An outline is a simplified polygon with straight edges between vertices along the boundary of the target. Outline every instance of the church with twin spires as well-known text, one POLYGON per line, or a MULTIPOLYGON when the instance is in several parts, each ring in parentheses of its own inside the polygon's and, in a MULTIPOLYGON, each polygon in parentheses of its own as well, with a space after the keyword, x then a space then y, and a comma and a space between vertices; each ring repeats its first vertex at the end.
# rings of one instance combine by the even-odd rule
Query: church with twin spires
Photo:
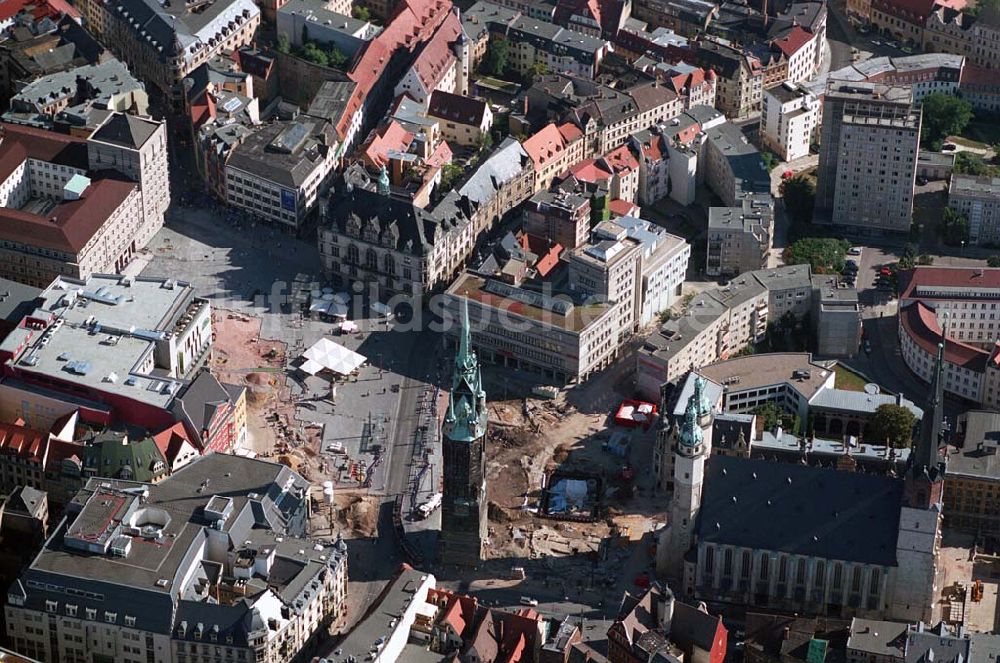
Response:
POLYGON ((673 486, 668 527, 661 536, 657 561, 659 573, 690 597, 814 615, 932 622, 932 606, 940 590, 935 581, 940 535, 945 464, 942 454, 943 350, 940 346, 920 436, 902 477, 758 459, 712 454, 713 408, 705 396, 704 379, 698 376, 683 416, 665 424, 666 448, 674 454, 673 486))

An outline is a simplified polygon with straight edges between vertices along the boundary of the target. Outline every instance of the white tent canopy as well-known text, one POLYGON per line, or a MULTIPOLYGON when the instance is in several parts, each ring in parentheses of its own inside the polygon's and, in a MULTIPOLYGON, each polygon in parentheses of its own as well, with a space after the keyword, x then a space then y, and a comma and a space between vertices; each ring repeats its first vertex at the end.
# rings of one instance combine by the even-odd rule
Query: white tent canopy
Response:
POLYGON ((307 360, 299 367, 309 375, 314 375, 324 369, 330 370, 342 375, 348 375, 362 365, 368 358, 347 348, 325 337, 319 340, 303 353, 302 357, 307 360))

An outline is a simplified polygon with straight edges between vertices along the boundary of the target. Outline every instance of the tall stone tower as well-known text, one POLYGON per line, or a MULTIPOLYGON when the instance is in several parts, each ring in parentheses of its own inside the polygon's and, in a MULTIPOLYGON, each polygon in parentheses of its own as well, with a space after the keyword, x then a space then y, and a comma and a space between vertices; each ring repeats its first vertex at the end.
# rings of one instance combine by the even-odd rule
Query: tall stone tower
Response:
POLYGON ((662 573, 675 578, 682 578, 684 557, 694 544, 694 533, 701 502, 706 460, 711 452, 711 410, 701 413, 702 392, 696 382, 696 392, 689 399, 682 424, 676 429, 676 443, 674 453, 673 482, 673 494, 671 502, 671 516, 666 543, 658 565, 662 573))
POLYGON ((443 473, 444 482, 442 508, 441 559, 443 563, 475 567, 482 559, 487 533, 487 509, 485 475, 485 445, 488 417, 485 392, 482 387, 480 370, 476 353, 471 350, 467 302, 463 301, 462 324, 450 398, 442 429, 443 473))
POLYGON ((943 371, 945 344, 945 332, 938 347, 935 367, 918 442, 912 450, 905 476, 896 551, 897 565, 892 580, 888 618, 904 621, 931 621, 933 604, 939 589, 935 584, 937 556, 940 548, 940 539, 944 478, 946 467, 944 457, 939 453, 943 440, 943 371))

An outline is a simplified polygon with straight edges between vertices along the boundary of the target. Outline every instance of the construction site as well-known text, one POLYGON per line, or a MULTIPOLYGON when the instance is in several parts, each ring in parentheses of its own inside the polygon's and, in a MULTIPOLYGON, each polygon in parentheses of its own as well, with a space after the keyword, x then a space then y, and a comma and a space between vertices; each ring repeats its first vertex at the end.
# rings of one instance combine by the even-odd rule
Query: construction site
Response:
POLYGON ((615 425, 614 413, 628 387, 617 388, 614 375, 605 375, 603 381, 549 398, 529 397, 490 401, 487 453, 487 483, 489 530, 489 558, 483 566, 486 577, 476 582, 498 589, 519 587, 524 591, 545 597, 546 591, 568 596, 584 591, 597 604, 594 593, 616 592, 623 586, 649 581, 646 574, 652 562, 652 532, 661 525, 666 504, 654 494, 651 473, 634 471, 650 459, 656 431, 651 428, 626 429, 615 425), (560 576, 563 585, 556 587, 550 576, 560 576))

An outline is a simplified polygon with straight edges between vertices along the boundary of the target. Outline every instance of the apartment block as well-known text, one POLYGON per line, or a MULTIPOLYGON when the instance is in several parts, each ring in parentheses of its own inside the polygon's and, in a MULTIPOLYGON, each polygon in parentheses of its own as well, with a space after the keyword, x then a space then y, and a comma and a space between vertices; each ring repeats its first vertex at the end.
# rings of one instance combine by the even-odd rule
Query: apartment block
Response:
POLYGON ((764 91, 760 126, 760 135, 763 145, 774 152, 782 161, 792 161, 809 155, 810 144, 815 141, 820 119, 821 106, 817 97, 805 89, 794 84, 786 83, 764 91))
POLYGON ((850 227, 863 234, 899 233, 908 231, 912 222, 913 192, 921 128, 921 111, 913 102, 912 91, 908 88, 869 83, 832 83, 824 99, 821 145, 816 200, 816 222, 850 227))
POLYGON ((590 197, 581 193, 558 188, 551 190, 543 190, 534 194, 524 208, 524 230, 528 233, 545 237, 567 249, 574 249, 585 244, 588 238, 591 219, 591 206, 590 197))
POLYGON ((995 177, 952 174, 948 191, 948 206, 953 210, 963 215, 968 221, 969 242, 973 244, 1000 243, 1000 178, 995 177))
POLYGON ((748 195, 742 198, 736 207, 709 207, 708 222, 708 243, 706 265, 706 273, 711 276, 730 276, 766 267, 773 239, 774 215, 774 204, 771 195, 748 195))
POLYGON ((347 572, 346 543, 324 544, 305 538, 309 483, 284 465, 224 454, 203 456, 157 484, 99 478, 88 481, 45 546, 8 590, 5 612, 7 637, 17 652, 40 660, 83 663, 99 652, 110 661, 209 663, 222 660, 244 663, 301 661, 302 653, 328 624, 339 625, 345 616, 347 572))
POLYGON ((698 171, 707 186, 722 199, 727 208, 735 206, 746 196, 755 194, 770 195, 771 185, 770 175, 757 148, 752 145, 737 125, 727 122, 723 122, 706 130, 707 139, 698 162, 698 171))

